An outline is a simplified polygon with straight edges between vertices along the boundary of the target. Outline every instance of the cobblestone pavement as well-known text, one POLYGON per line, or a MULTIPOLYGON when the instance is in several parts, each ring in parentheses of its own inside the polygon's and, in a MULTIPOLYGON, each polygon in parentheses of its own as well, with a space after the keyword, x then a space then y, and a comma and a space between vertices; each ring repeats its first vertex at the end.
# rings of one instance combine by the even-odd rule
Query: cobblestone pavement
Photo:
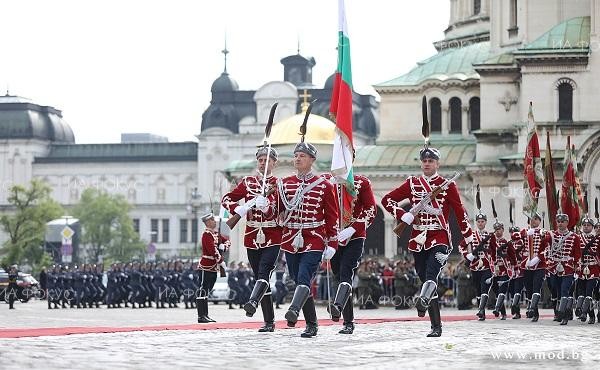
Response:
MULTIPOLYGON (((512 369, 542 367, 547 368, 593 369, 600 356, 595 354, 596 340, 600 325, 589 325, 574 321, 564 328, 547 318, 535 324, 525 320, 458 321, 445 323, 442 338, 425 338, 430 326, 428 322, 404 322, 357 325, 355 334, 350 336, 338 334, 339 326, 321 326, 317 337, 309 339, 299 338, 301 328, 277 330, 273 333, 260 333, 248 329, 153 331, 7 339, 0 339, 0 369, 38 368, 43 369, 120 369, 197 367, 254 368, 306 368, 325 367, 334 369, 350 368, 455 369, 508 368, 512 369)), ((46 310, 40 302, 18 305, 17 310, 1 312, 0 328, 41 327, 68 325, 112 325, 127 326, 163 323, 190 323, 195 317, 193 310, 124 310, 91 309, 85 310, 46 310)), ((398 311, 384 308, 379 310, 357 311, 357 317, 363 318, 413 316, 415 311, 398 311)), ((223 321, 247 321, 241 310, 227 310, 223 305, 212 307, 212 316, 223 321)), ((475 313, 470 311, 443 310, 442 315, 475 313)), ((278 319, 284 314, 282 309, 277 314, 278 319)), ((249 320, 260 321, 260 316, 249 320)), ((325 317, 322 307, 319 314, 325 317)))

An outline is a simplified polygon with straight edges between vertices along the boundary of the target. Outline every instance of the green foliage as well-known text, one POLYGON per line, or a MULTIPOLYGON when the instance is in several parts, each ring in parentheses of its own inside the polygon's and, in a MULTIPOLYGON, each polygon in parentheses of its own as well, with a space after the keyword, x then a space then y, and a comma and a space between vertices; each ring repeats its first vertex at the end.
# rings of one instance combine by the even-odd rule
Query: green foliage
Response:
POLYGON ((82 226, 82 244, 86 246, 88 256, 91 256, 94 261, 98 262, 101 255, 113 260, 127 261, 134 257, 143 258, 145 253, 145 245, 134 230, 132 221, 128 214, 132 206, 120 195, 112 195, 98 189, 88 188, 82 194, 80 202, 73 210, 74 216, 79 219, 82 226))
POLYGON ((14 211, 0 216, 0 227, 10 237, 0 251, 2 257, 2 264, 7 265, 16 263, 20 265, 39 266, 46 261, 48 257, 44 251, 44 236, 46 228, 46 223, 61 216, 63 212, 62 207, 50 197, 51 190, 49 186, 40 180, 33 180, 28 188, 18 185, 11 187, 9 191, 8 201, 14 211))

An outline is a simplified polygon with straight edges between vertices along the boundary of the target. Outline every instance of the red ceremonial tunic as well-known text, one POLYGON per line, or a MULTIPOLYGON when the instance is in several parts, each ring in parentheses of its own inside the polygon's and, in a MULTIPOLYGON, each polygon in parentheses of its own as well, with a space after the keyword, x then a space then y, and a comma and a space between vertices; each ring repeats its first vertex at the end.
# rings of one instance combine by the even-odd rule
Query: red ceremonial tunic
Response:
POLYGON ((546 250, 547 260, 547 271, 551 274, 555 274, 558 276, 563 276, 572 275, 581 268, 581 240, 577 234, 568 230, 563 233, 556 231, 551 231, 546 234, 545 238, 547 246, 546 250))
POLYGON ((229 245, 229 241, 227 237, 222 235, 220 237, 216 230, 205 229, 202 235, 201 241, 202 247, 202 255, 199 263, 198 268, 205 271, 217 272, 219 268, 219 264, 223 261, 223 257, 219 252, 218 247, 220 243, 226 244, 226 249, 229 245))
POLYGON ((525 250, 524 244, 520 232, 511 232, 511 242, 514 250, 517 263, 515 269, 516 277, 524 277, 524 271, 521 267, 521 262, 528 257, 524 256, 525 250))
MULTIPOLYGON (((462 236, 470 242, 473 238, 471 226, 469 222, 467 213, 462 205, 457 185, 452 181, 447 189, 439 193, 431 202, 431 207, 442 211, 439 215, 435 215, 431 210, 424 209, 417 214, 412 225, 411 238, 408 245, 409 250, 415 252, 429 249, 439 244, 450 246, 450 229, 448 223, 450 209, 452 209, 458 221, 462 236), (414 238, 423 233, 426 237, 425 242, 420 246, 414 238)), ((428 178, 423 175, 417 177, 411 176, 398 187, 383 197, 381 205, 400 222, 402 215, 407 212, 400 205, 403 200, 409 200, 411 206, 415 205, 436 187, 442 184, 447 180, 436 173, 428 178)))
POLYGON ((511 242, 503 237, 497 238, 495 234, 490 238, 490 244, 491 270, 495 276, 506 276, 513 277, 517 263, 515 250, 511 242))
MULTIPOLYGON (((480 271, 490 269, 490 245, 489 238, 485 245, 482 249, 478 249, 476 258, 473 261, 469 261, 469 266, 472 271, 480 271)), ((473 233, 474 236, 471 247, 464 239, 459 245, 459 252, 466 258, 467 255, 473 251, 479 246, 481 242, 489 236, 489 231, 476 229, 473 233)))
MULTIPOLYGON (((254 207, 246 213, 246 226, 244 240, 244 246, 249 249, 253 249, 266 248, 275 245, 280 245, 281 241, 281 228, 277 223, 277 216, 278 212, 268 211, 266 214, 254 207), (263 244, 258 242, 256 237, 260 229, 265 236, 263 244)), ((232 215, 240 200, 247 202, 261 194, 262 186, 262 176, 247 176, 230 192, 223 196, 221 203, 232 215)), ((267 188, 276 186, 277 179, 272 176, 267 177, 267 188)), ((276 192, 273 192, 268 198, 271 204, 276 204, 277 200, 276 192)))
POLYGON ((529 236, 527 234, 527 229, 522 229, 520 234, 523 245, 520 262, 520 268, 523 270, 531 270, 546 269, 546 255, 545 251, 546 247, 545 236, 548 232, 539 228, 536 228, 533 235, 529 236), (531 267, 527 266, 527 263, 530 259, 530 251, 531 253, 531 259, 537 256, 541 261, 537 264, 531 267))
POLYGON ((579 278, 587 280, 590 279, 595 279, 600 277, 600 266, 599 262, 600 254, 600 237, 594 237, 594 233, 584 233, 580 233, 581 243, 581 254, 582 270, 579 274, 579 278), (589 247, 586 249, 589 244, 589 247))
POLYGON ((284 251, 292 253, 300 253, 312 251, 323 251, 327 245, 337 249, 337 236, 338 208, 334 191, 334 187, 326 178, 309 173, 301 178, 296 175, 289 176, 278 180, 278 208, 283 211, 281 215, 282 226, 281 247, 284 251), (292 245, 293 241, 300 232, 303 239, 303 244, 297 251, 292 245))

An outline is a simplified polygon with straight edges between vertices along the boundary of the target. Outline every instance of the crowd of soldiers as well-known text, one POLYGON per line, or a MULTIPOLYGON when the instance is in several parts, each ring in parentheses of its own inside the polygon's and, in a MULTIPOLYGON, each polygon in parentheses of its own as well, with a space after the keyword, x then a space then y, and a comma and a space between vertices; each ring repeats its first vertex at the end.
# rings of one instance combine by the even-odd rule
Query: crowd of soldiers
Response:
MULTIPOLYGON (((144 308, 148 307, 165 308, 177 308, 182 302, 186 308, 195 308, 200 286, 200 276, 197 262, 177 260, 157 263, 147 262, 114 263, 106 273, 102 264, 64 265, 54 265, 46 274, 42 284, 46 290, 48 309, 69 308, 97 308, 104 304, 109 308, 144 308)), ((233 261, 227 271, 227 283, 231 293, 226 299, 231 309, 235 305, 242 306, 250 296, 255 280, 252 272, 242 261, 236 265, 233 261)), ((278 304, 282 304, 288 291, 284 287, 279 287, 279 291, 283 296, 277 300, 278 304)), ((276 275, 282 280, 283 270, 276 275)))

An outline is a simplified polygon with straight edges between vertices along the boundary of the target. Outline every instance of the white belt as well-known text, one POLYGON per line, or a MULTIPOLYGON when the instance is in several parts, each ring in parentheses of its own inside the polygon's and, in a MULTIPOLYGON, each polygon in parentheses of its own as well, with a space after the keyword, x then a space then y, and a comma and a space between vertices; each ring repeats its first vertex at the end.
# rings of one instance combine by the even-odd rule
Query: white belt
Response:
POLYGON ((204 255, 200 257, 202 258, 215 260, 217 259, 213 256, 210 256, 204 255))
POLYGON ((427 230, 441 230, 442 228, 443 227, 439 224, 417 225, 412 224, 414 225, 412 226, 414 230, 422 231, 427 230))
POLYGON ((278 226, 276 221, 272 220, 270 221, 265 221, 261 222, 257 221, 248 221, 246 222, 246 226, 253 228, 269 228, 276 227, 278 226))
POLYGON ((325 224, 325 222, 323 221, 316 221, 318 222, 303 223, 289 222, 285 224, 286 227, 290 229, 310 229, 319 227, 325 224))

